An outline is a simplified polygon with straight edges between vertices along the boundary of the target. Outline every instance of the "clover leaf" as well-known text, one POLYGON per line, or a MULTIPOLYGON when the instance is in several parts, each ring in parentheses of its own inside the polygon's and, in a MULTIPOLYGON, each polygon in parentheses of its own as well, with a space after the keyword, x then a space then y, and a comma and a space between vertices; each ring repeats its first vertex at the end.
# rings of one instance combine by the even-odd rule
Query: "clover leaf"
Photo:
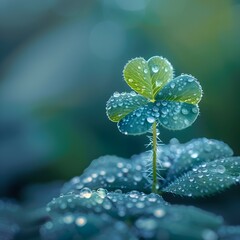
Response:
POLYGON ((173 68, 167 59, 156 56, 151 58, 147 61, 142 58, 136 58, 128 62, 123 71, 124 78, 127 83, 134 91, 127 93, 121 93, 115 92, 112 97, 108 100, 106 108, 107 114, 110 120, 118 123, 118 128, 121 133, 135 135, 146 133, 152 126, 155 121, 167 129, 176 130, 181 130, 191 125, 196 119, 199 113, 198 104, 202 96, 202 90, 200 85, 196 79, 191 75, 183 74, 173 79, 173 68))

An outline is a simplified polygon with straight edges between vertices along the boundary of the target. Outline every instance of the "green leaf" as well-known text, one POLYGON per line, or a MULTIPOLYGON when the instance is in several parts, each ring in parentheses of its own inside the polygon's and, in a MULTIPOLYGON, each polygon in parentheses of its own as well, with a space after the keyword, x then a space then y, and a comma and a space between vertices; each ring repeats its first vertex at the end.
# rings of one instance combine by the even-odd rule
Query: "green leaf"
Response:
POLYGON ((202 89, 200 85, 197 81, 193 76, 184 74, 177 77, 171 81, 157 94, 156 99, 158 100, 162 100, 178 102, 183 102, 191 104, 197 104, 201 100, 202 94, 202 89))
POLYGON ((140 107, 144 105, 148 102, 145 98, 140 95, 136 94, 135 92, 125 93, 126 92, 122 93, 115 92, 112 97, 108 100, 106 107, 107 115, 111 121, 116 122, 120 121, 123 118, 127 115, 140 107))
POLYGON ((164 85, 170 81, 173 77, 173 69, 170 63, 165 59, 161 57, 156 56, 151 58, 147 61, 143 58, 136 58, 129 61, 126 65, 124 69, 123 73, 125 80, 130 87, 135 91, 147 98, 153 101, 155 96, 164 85))
POLYGON ((229 158, 224 158, 209 162, 205 162, 198 166, 193 168, 192 170, 186 173, 182 176, 171 182, 165 187, 164 186, 163 191, 181 195, 184 196, 192 196, 194 197, 210 195, 223 190, 240 181, 240 157, 231 157, 229 158))

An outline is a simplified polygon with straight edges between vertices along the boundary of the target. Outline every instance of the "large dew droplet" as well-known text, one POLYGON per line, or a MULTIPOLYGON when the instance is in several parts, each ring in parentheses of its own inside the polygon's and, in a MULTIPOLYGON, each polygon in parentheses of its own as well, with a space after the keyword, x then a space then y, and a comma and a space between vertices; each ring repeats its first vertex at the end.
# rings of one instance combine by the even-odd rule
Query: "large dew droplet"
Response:
POLYGON ((175 83, 171 83, 170 86, 172 89, 175 87, 175 83))
POLYGON ((147 120, 148 123, 154 123, 155 122, 155 118, 153 117, 148 117, 147 120))
POLYGON ((83 198, 91 198, 92 194, 92 193, 91 189, 90 189, 86 187, 84 188, 80 191, 80 197, 83 198))
POLYGON ((120 93, 118 92, 114 92, 113 96, 115 97, 119 97, 120 95, 120 93))
POLYGON ((164 216, 165 215, 165 211, 163 209, 159 208, 155 209, 153 213, 155 217, 160 218, 164 216))
POLYGON ((151 68, 153 73, 157 73, 159 71, 159 67, 155 65, 156 66, 152 66, 152 68, 151 68))
POLYGON ((186 115, 190 112, 185 108, 183 108, 181 111, 183 115, 186 115))
POLYGON ((63 217, 63 219, 64 223, 69 224, 71 224, 73 221, 74 220, 72 215, 67 215, 63 217))
POLYGON ((115 179, 114 175, 110 175, 106 176, 106 180, 108 183, 112 183, 116 180, 115 179))
POLYGON ((217 165, 216 171, 221 174, 223 174, 225 171, 226 170, 224 166, 223 165, 219 165, 218 167, 217 165))
POLYGON ((76 218, 75 222, 77 226, 81 227, 85 225, 87 223, 87 219, 85 217, 81 216, 81 217, 76 218))

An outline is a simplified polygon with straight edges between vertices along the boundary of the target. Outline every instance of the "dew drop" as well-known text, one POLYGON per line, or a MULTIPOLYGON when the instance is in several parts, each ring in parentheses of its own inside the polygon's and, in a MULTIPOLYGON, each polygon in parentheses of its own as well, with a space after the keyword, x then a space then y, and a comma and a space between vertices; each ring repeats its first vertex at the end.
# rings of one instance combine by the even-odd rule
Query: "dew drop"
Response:
POLYGON ((114 92, 113 96, 115 97, 119 97, 120 95, 120 93, 118 92, 114 92))
POLYGON ((186 108, 182 108, 181 112, 182 112, 183 115, 187 115, 189 112, 186 108))
POLYGON ((167 107, 165 107, 161 109, 161 111, 163 114, 167 114, 168 112, 168 111, 167 107))
POLYGON ((140 173, 136 173, 133 175, 133 179, 138 182, 142 180, 142 174, 140 173))
POLYGON ((151 68, 153 73, 157 73, 159 71, 159 67, 155 65, 156 66, 152 66, 152 68, 151 68))
POLYGON ((171 166, 171 162, 168 162, 166 161, 162 163, 162 166, 166 168, 169 168, 171 166))
POLYGON ((210 229, 206 229, 202 232, 202 236, 203 240, 217 240, 218 238, 217 234, 212 230, 210 229))
POLYGON ((81 217, 76 218, 75 222, 77 226, 81 227, 85 225, 87 223, 87 219, 85 217, 81 216, 81 217))
POLYGON ((71 224, 73 221, 73 216, 71 215, 67 215, 63 217, 63 219, 64 223, 69 224, 71 224))
POLYGON ((191 150, 190 155, 192 158, 197 158, 199 156, 198 152, 194 152, 192 151, 191 150))
POLYGON ((133 79, 128 79, 128 81, 132 83, 133 81, 133 79))
POLYGON ((139 117, 141 116, 141 113, 140 112, 136 112, 136 116, 139 117))
POLYGON ((113 175, 110 175, 106 176, 106 181, 109 183, 113 183, 115 181, 115 177, 113 175))
POLYGON ((164 216, 165 215, 165 211, 163 209, 159 208, 155 209, 153 213, 155 217, 160 218, 164 216))
POLYGON ((219 165, 218 167, 217 165, 216 171, 221 174, 223 174, 225 171, 226 170, 224 166, 223 165, 219 165))
POLYGON ((175 83, 171 83, 170 86, 172 89, 175 87, 175 83))
POLYGON ((83 198, 91 198, 92 194, 92 193, 91 189, 90 189, 86 187, 84 187, 80 192, 80 197, 83 198))
POLYGON ((162 82, 159 80, 156 81, 156 86, 159 87, 162 85, 162 82))
POLYGON ((197 107, 193 107, 192 110, 192 112, 196 114, 197 112, 198 114, 198 108, 197 107))
POLYGON ((102 205, 104 209, 109 210, 111 209, 112 205, 110 202, 106 201, 105 202, 104 201, 102 205))
POLYGON ((134 97, 134 96, 138 95, 133 91, 132 92, 131 90, 130 95, 134 97))
POLYGON ((163 106, 167 106, 167 101, 163 101, 161 102, 163 106))
POLYGON ((97 190, 97 193, 101 198, 105 198, 108 192, 106 189, 100 188, 97 190))
POLYGON ((147 117, 147 122, 150 123, 154 123, 155 122, 155 118, 153 117, 147 117))
POLYGON ((140 209, 144 208, 145 206, 143 202, 138 202, 137 204, 136 202, 136 207, 140 209))
POLYGON ((157 200, 157 198, 155 194, 153 193, 152 193, 148 195, 147 198, 149 202, 156 202, 157 200))

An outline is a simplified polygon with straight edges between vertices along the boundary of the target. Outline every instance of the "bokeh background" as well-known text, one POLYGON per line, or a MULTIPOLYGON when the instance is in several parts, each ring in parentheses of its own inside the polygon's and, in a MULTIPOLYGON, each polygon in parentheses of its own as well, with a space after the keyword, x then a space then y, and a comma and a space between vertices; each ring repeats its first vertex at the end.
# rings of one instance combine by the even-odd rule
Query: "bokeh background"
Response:
MULTIPOLYGON (((129 91, 127 84, 123 81, 122 70, 127 61, 132 58, 141 56, 147 59, 154 55, 163 55, 173 64, 176 74, 189 73, 195 76, 200 82, 204 90, 204 97, 200 104, 201 114, 192 127, 180 132, 172 132, 162 129, 160 137, 163 143, 168 143, 171 138, 176 137, 182 143, 198 137, 205 137, 223 140, 233 148, 236 155, 240 155, 239 139, 240 129, 240 1, 233 0, 72 0, 0 0, 0 197, 14 198, 26 204, 31 204, 47 200, 56 194, 63 181, 80 174, 92 160, 102 155, 113 154, 124 157, 129 157, 133 154, 145 151, 146 136, 134 137, 122 135, 117 129, 116 125, 108 120, 105 113, 105 103, 114 91, 129 91)), ((236 214, 240 207, 240 188, 236 187, 215 197, 198 200, 185 200, 169 197, 172 202, 186 202, 223 215, 230 224, 240 223, 240 217, 236 214)))

